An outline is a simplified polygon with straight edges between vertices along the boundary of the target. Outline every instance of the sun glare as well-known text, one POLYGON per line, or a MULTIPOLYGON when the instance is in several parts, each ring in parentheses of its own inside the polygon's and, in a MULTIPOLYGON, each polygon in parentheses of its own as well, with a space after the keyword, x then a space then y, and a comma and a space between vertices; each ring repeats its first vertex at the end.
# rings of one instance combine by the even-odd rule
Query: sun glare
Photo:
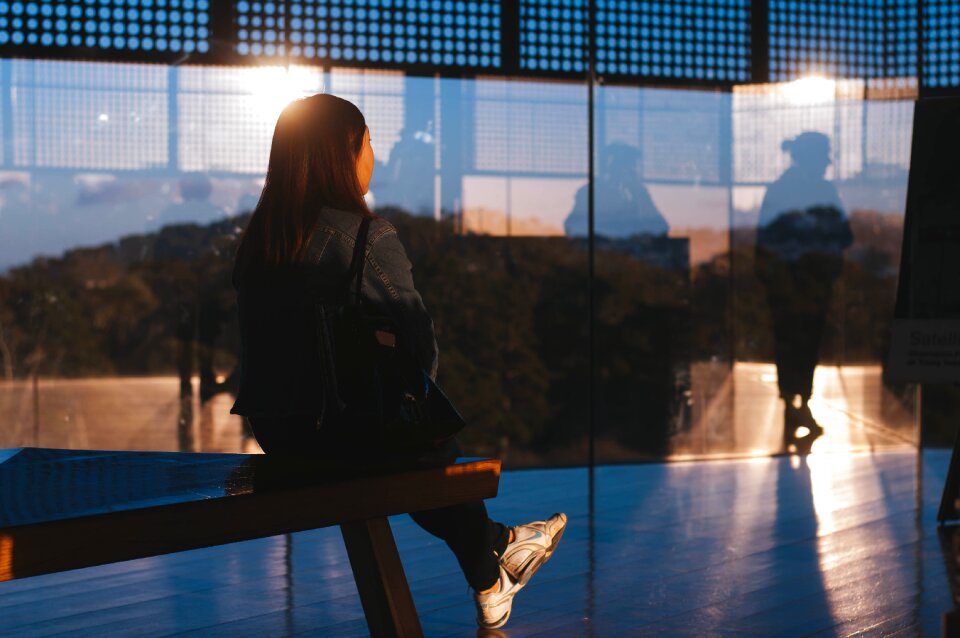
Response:
POLYGON ((836 95, 836 81, 820 76, 813 75, 801 78, 781 85, 781 94, 793 105, 812 105, 825 103, 833 100, 836 95))
POLYGON ((258 67, 250 70, 249 88, 256 112, 265 119, 275 121, 279 114, 290 102, 301 97, 322 91, 322 83, 315 70, 299 67, 258 67))

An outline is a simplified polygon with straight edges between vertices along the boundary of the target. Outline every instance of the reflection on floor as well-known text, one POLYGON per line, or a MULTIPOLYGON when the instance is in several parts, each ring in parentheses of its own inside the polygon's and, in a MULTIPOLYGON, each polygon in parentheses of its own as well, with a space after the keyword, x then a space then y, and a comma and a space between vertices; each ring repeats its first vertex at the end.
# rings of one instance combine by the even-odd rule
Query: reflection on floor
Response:
MULTIPOLYGON (((595 506, 591 517, 584 468, 505 472, 500 497, 489 503, 492 515, 510 524, 564 509, 570 516, 570 527, 554 557, 519 596, 504 636, 844 636, 864 632, 870 635, 938 636, 941 614, 953 607, 934 519, 948 460, 946 451, 888 451, 705 462, 614 466, 597 469, 595 506)), ((366 636, 362 613, 338 531, 328 529, 0 584, 0 636, 45 636, 66 633, 73 636, 366 636)), ((451 554, 404 516, 392 521, 426 636, 473 636, 473 610, 467 588, 451 554)))
MULTIPOLYGON (((36 389, 27 381, 0 383, 0 447, 40 446, 65 448, 213 452, 256 452, 260 449, 244 429, 242 420, 229 414, 232 398, 224 393, 201 405, 197 399, 180 401, 178 379, 163 377, 62 380, 41 379, 36 389)), ((674 458, 716 455, 764 455, 780 452, 783 439, 783 407, 777 392, 775 366, 763 363, 737 363, 732 369, 718 362, 705 362, 692 367, 692 408, 688 426, 679 426, 670 443, 674 458)), ((910 402, 896 398, 881 382, 881 366, 817 367, 811 410, 826 432, 814 445, 813 451, 871 450, 915 444, 917 431, 910 402)))
MULTIPOLYGON (((739 362, 733 366, 733 374, 720 382, 706 380, 706 374, 694 367, 694 399, 704 406, 695 410, 691 432, 675 438, 674 458, 715 454, 767 455, 780 452, 783 444, 783 404, 778 393, 776 367, 771 363, 739 362), (714 387, 707 397, 697 397, 696 390, 697 382, 714 387)), ((882 382, 882 368, 878 365, 856 366, 819 366, 815 371, 814 392, 809 404, 814 417, 824 429, 824 435, 813 443, 813 452, 872 450, 916 444, 917 430, 908 392, 906 401, 898 400, 882 382)))
POLYGON ((201 405, 197 397, 198 379, 194 379, 194 395, 192 399, 179 399, 179 378, 170 377, 129 377, 65 380, 61 379, 41 379, 35 392, 31 382, 0 383, 0 448, 32 446, 61 448, 207 452, 259 452, 259 448, 243 427, 241 418, 228 414, 234 400, 229 394, 220 394, 201 405))

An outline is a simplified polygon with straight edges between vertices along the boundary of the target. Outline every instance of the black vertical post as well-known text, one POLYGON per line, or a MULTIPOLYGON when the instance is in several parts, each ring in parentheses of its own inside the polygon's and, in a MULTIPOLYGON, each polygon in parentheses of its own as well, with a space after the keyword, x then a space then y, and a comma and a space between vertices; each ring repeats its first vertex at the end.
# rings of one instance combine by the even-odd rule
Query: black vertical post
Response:
POLYGON ((520 35, 520 21, 521 3, 507 0, 501 0, 500 7, 501 32, 500 45, 501 68, 503 73, 512 75, 520 72, 520 50, 521 46, 520 35))
POLYGON ((588 0, 588 49, 587 72, 588 106, 588 296, 588 342, 589 348, 588 359, 589 381, 588 456, 589 478, 589 511, 592 518, 594 509, 594 482, 597 397, 596 360, 597 352, 595 301, 595 220, 595 130, 594 95, 596 83, 595 60, 596 34, 596 11, 595 0, 588 0))
POLYGON ((595 89, 597 81, 595 65, 596 41, 596 0, 587 0, 588 20, 588 50, 587 73, 588 107, 588 308, 588 368, 589 372, 588 407, 589 411, 588 424, 588 553, 587 610, 589 618, 590 637, 593 633, 595 608, 595 499, 595 446, 598 402, 597 381, 597 364, 595 261, 596 257, 595 226, 595 89))
POLYGON ((924 38, 924 12, 926 0, 917 0, 916 5, 916 37, 917 43, 916 64, 917 98, 923 97, 924 81, 925 58, 926 52, 924 38))
MULTIPOLYGON (((290 22, 291 12, 291 0, 284 0, 282 5, 283 11, 281 18, 282 24, 281 23, 283 42, 283 55, 284 63, 288 76, 291 63, 293 59, 291 52, 290 22)), ((302 58, 302 50, 301 55, 302 58)))
POLYGON ((751 23, 751 75, 750 82, 755 83, 765 83, 770 81, 769 54, 769 0, 752 0, 750 17, 751 23))
POLYGON ((210 2, 210 51, 205 57, 212 57, 218 61, 225 61, 235 63, 243 63, 237 51, 238 38, 236 24, 234 20, 235 2, 210 2))

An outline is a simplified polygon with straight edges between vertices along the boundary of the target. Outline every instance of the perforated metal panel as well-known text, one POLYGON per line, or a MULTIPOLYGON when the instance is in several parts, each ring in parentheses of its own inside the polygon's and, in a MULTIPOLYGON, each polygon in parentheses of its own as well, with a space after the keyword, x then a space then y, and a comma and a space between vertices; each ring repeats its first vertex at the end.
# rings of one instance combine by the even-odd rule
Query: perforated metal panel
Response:
POLYGON ((888 101, 869 101, 865 103, 866 120, 864 133, 866 141, 865 154, 865 163, 888 173, 897 168, 904 172, 909 171, 914 107, 914 100, 892 100, 888 101))
POLYGON ((200 64, 283 62, 404 70, 413 73, 486 73, 568 77, 586 72, 592 45, 596 71, 608 80, 628 83, 649 80, 685 84, 730 84, 790 80, 809 74, 868 79, 915 77, 919 63, 918 12, 924 6, 925 87, 960 87, 960 6, 953 0, 596 0, 353 0, 132 0, 0 1, 0 55, 11 57, 87 59, 200 64), (591 3, 595 31, 591 34, 591 3))
POLYGON ((884 76, 884 3, 871 0, 771 0, 769 5, 770 57, 770 78, 774 81, 792 80, 810 74, 820 74, 832 77, 848 77, 871 78, 884 76))
POLYGON ((954 0, 924 0, 923 41, 925 54, 923 62, 923 81, 925 85, 939 88, 960 86, 960 5, 954 0))
POLYGON ((730 98, 727 93, 676 89, 651 89, 619 86, 599 89, 597 110, 602 144, 599 151, 601 158, 607 145, 625 145, 635 149, 639 162, 640 176, 646 180, 681 181, 687 180, 702 184, 717 183, 720 178, 721 148, 721 119, 727 110, 730 98))
POLYGON ((494 0, 293 0, 286 2, 237 2, 235 8, 237 32, 237 52, 243 56, 277 56, 289 54, 293 57, 341 62, 368 62, 376 64, 421 65, 496 68, 501 64, 500 21, 500 1, 494 0))
POLYGON ((107 68, 99 64, 14 60, 12 64, 12 89, 16 97, 13 110, 14 164, 19 166, 130 170, 163 167, 168 164, 168 92, 167 71, 164 67, 147 65, 112 65, 107 68))
POLYGON ((885 73, 886 77, 916 77, 918 70, 918 54, 919 50, 917 34, 918 6, 918 0, 886 0, 885 7, 884 33, 885 73))
POLYGON ((588 17, 586 0, 522 0, 520 4, 520 68, 541 71, 570 72, 583 72, 587 67, 588 17))
POLYGON ((585 87, 569 84, 497 81, 489 80, 476 82, 476 114, 473 122, 475 143, 473 168, 480 171, 586 175, 587 159, 583 151, 587 148, 587 119, 585 87))
MULTIPOLYGON (((601 75, 663 78, 710 81, 749 81, 751 66, 751 20, 749 0, 701 0, 646 2, 618 0, 596 0, 596 70, 601 75)), ((580 72, 585 71, 588 57, 589 18, 586 0, 524 0, 520 6, 520 66, 524 69, 559 72, 580 72)))
POLYGON ((0 2, 0 46, 46 47, 63 49, 81 47, 120 51, 204 53, 209 50, 210 0, 74 0, 62 1, 45 0, 29 2, 0 2))
POLYGON ((628 2, 621 0, 597 0, 596 70, 600 74, 641 76, 713 81, 748 81, 750 77, 750 40, 751 20, 749 0, 697 0, 649 2, 628 2))

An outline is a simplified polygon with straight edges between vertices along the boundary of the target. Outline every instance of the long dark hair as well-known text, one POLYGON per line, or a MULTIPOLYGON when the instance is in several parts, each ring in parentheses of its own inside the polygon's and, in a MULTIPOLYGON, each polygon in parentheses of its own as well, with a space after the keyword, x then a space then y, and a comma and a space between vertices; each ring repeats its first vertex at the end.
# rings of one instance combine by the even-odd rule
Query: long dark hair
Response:
POLYGON ((305 255, 321 209, 325 206, 366 216, 372 216, 357 178, 356 163, 362 148, 366 124, 363 115, 355 105, 348 101, 329 94, 318 94, 291 102, 283 111, 275 127, 264 188, 238 248, 237 264, 240 269, 250 265, 277 265, 300 261, 305 255))

